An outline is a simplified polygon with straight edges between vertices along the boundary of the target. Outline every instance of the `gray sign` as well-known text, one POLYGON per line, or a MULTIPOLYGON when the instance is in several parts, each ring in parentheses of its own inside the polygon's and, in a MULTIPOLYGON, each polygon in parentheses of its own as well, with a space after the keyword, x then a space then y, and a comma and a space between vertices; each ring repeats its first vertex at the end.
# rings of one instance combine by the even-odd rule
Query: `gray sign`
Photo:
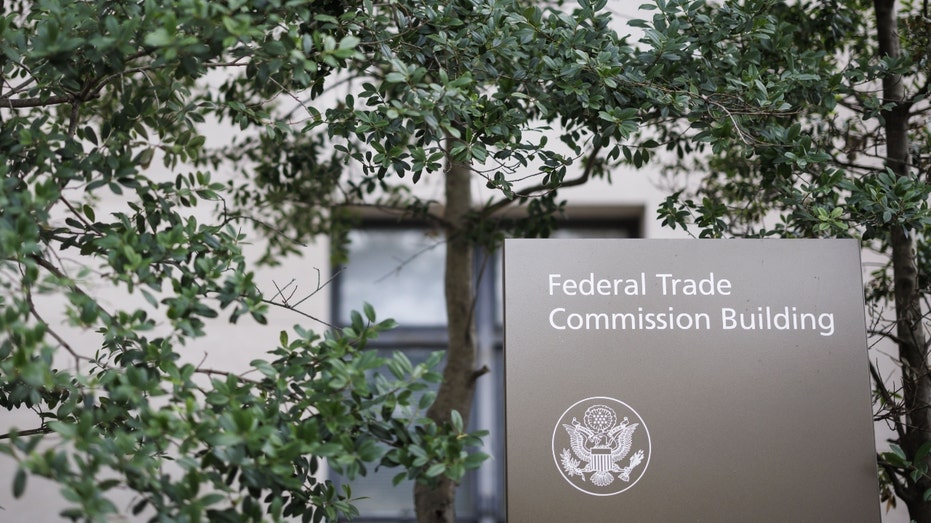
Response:
POLYGON ((564 521, 880 522, 860 265, 858 242, 851 240, 599 240, 507 240, 504 253, 507 494, 509 523, 564 521))

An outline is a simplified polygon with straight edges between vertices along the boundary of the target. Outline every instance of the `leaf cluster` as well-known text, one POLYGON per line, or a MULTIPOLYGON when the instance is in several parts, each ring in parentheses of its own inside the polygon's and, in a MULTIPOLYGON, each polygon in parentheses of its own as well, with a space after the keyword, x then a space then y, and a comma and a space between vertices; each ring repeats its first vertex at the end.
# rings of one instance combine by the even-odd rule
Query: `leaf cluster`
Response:
MULTIPOLYGON (((359 58, 360 39, 338 18, 359 8, 347 2, 151 0, 132 2, 51 0, 37 3, 13 2, 19 8, 0 12, 0 361, 0 407, 31 414, 32 424, 0 435, 0 451, 18 461, 13 494, 22 496, 32 474, 56 481, 69 506, 61 515, 70 520, 101 521, 127 516, 115 500, 129 492, 134 501, 130 511, 154 521, 275 521, 290 517, 312 522, 354 514, 350 487, 340 490, 325 478, 324 463, 352 478, 379 466, 401 466, 407 475, 426 481, 443 475, 456 479, 485 458, 469 451, 478 440, 455 425, 437 426, 420 415, 431 400, 425 389, 439 378, 429 365, 412 365, 401 356, 382 357, 367 346, 370 340, 393 325, 366 306, 345 329, 328 331, 322 337, 303 327, 280 337, 280 345, 238 372, 195 365, 193 349, 217 321, 266 323, 269 305, 282 305, 262 293, 242 249, 247 237, 227 203, 232 199, 225 170, 207 150, 203 124, 212 119, 232 120, 243 130, 278 138, 289 128, 271 116, 271 106, 254 100, 292 89, 319 94, 333 71, 359 58), (215 88, 225 72, 243 80, 215 88)), ((272 184, 286 179, 286 171, 256 170, 272 184)), ((256 349, 252 347, 213 347, 212 351, 256 349)))
POLYGON ((647 134, 665 145, 669 154, 661 157, 674 190, 657 211, 666 226, 686 229, 701 237, 856 237, 880 259, 865 288, 871 335, 899 346, 900 358, 893 380, 873 370, 879 420, 885 420, 895 434, 889 451, 878 455, 885 500, 893 506, 897 495, 915 509, 928 500, 928 447, 924 432, 915 431, 914 415, 927 409, 914 392, 927 376, 926 315, 929 286, 929 254, 928 161, 931 145, 929 138, 927 7, 919 2, 752 1, 717 4, 657 2, 652 23, 643 22, 653 57, 674 61, 681 72, 676 81, 703 99, 716 102, 735 96, 786 109, 774 112, 718 110, 714 119, 690 116, 688 124, 658 124, 647 134), (696 74, 697 67, 704 67, 711 75, 696 74), (675 26, 683 29, 669 32, 659 28, 675 26))

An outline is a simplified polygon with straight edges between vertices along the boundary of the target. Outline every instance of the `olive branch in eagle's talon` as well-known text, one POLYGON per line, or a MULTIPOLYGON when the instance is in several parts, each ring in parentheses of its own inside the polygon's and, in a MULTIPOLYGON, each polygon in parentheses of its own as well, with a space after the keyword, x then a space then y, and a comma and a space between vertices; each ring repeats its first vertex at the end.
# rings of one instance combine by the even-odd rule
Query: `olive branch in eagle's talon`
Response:
POLYGON ((570 477, 575 476, 580 476, 584 482, 586 480, 582 470, 579 467, 580 461, 572 458, 568 449, 563 449, 560 455, 561 461, 563 468, 570 477))

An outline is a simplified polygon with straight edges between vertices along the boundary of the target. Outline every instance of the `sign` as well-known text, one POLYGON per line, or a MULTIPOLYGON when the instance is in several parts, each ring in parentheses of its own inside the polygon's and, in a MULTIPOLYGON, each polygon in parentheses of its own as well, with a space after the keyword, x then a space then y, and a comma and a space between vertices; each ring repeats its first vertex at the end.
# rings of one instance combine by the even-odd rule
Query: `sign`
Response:
POLYGON ((751 521, 756 522, 821 521, 880 522, 859 248, 855 240, 598 240, 507 240, 504 255, 507 500, 509 522, 572 521, 751 521))

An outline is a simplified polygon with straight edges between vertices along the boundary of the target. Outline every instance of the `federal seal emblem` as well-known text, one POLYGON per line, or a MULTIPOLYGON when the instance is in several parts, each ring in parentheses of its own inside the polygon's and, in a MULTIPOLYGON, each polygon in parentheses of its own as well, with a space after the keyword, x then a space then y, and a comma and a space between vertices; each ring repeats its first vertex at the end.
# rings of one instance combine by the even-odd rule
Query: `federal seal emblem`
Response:
POLYGON ((567 409, 557 422, 553 432, 552 445, 554 459, 561 474, 573 487, 588 494, 599 496, 607 496, 620 493, 632 487, 642 476, 648 465, 651 449, 649 433, 640 415, 624 402, 610 397, 592 397, 579 401, 567 409))

